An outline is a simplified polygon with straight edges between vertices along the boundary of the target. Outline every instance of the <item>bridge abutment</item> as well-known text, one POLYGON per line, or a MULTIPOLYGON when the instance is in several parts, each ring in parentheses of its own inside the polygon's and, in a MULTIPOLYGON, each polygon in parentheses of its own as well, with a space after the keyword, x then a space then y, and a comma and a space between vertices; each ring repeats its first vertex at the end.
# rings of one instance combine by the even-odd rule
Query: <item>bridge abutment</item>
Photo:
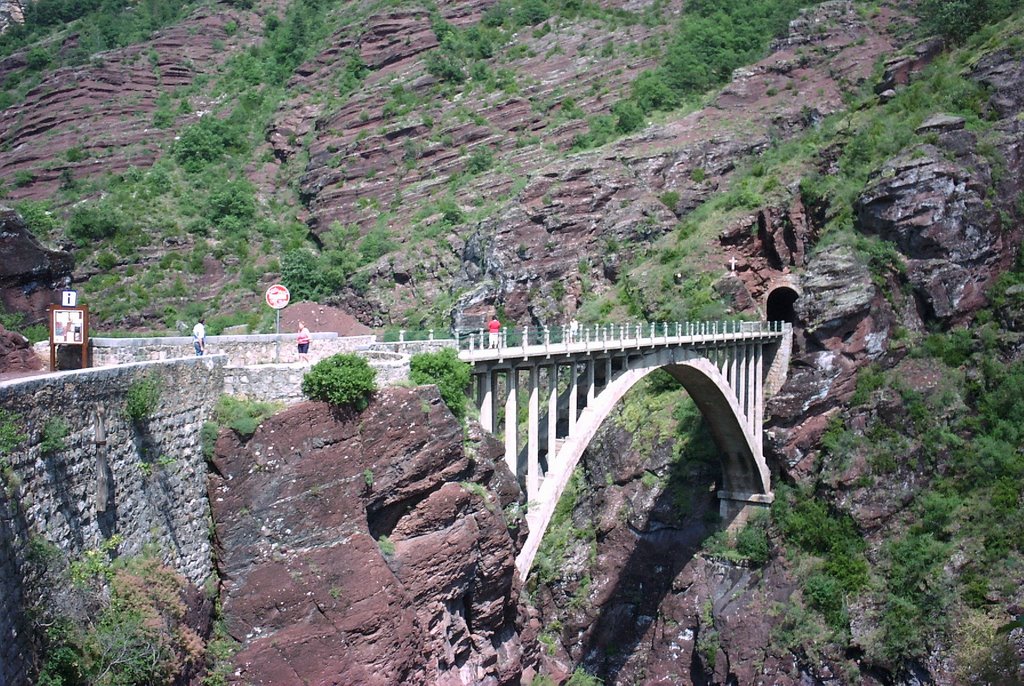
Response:
POLYGON ((761 511, 767 512, 774 501, 774 493, 751 493, 723 491, 718 491, 719 503, 719 512, 721 520, 725 529, 731 532, 737 531, 743 527, 754 513, 761 511))

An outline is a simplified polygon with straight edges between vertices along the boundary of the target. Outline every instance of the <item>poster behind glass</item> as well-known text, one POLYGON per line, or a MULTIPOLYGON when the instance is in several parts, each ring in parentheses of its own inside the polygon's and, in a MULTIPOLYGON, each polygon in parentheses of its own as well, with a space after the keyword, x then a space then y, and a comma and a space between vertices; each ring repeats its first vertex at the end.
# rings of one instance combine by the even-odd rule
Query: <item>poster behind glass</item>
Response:
POLYGON ((56 309, 52 311, 53 320, 52 324, 53 340, 54 344, 82 344, 84 329, 84 310, 76 310, 56 309))

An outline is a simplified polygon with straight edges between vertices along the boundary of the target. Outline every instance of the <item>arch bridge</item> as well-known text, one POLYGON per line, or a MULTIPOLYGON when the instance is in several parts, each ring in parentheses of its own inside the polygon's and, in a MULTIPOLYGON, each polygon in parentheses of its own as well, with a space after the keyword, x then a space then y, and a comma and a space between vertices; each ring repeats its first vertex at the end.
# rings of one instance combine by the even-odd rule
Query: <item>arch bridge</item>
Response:
POLYGON ((556 505, 578 461, 602 423, 625 393, 653 370, 664 369, 686 389, 708 423, 721 458, 722 486, 718 493, 722 519, 733 524, 744 521, 752 509, 769 505, 774 499, 763 451, 762 430, 764 400, 782 385, 788 366, 792 334, 791 323, 719 321, 709 322, 613 324, 549 328, 502 330, 497 334, 475 333, 461 336, 459 358, 473 365, 473 393, 484 429, 503 436, 506 463, 525 486, 528 499, 528 538, 515 563, 522 578, 526 578, 556 505), (521 445, 520 393, 527 395, 525 445, 521 445), (497 426, 500 406, 504 408, 503 431, 497 426))

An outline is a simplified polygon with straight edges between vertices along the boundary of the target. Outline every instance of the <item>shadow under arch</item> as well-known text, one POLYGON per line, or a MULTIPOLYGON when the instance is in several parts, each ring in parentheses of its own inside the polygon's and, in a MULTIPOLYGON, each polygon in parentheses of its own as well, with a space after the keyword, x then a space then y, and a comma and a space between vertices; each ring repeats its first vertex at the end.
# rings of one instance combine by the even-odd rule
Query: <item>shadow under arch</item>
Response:
MULTIPOLYGON (((583 454, 600 427, 626 393, 654 370, 663 368, 682 385, 694 401, 708 425, 719 452, 722 469, 721 492, 770 495, 770 474, 761 450, 760 427, 750 428, 739 401, 719 368, 707 358, 687 350, 660 350, 630 359, 630 367, 615 377, 581 413, 574 432, 568 437, 549 467, 538 493, 538 503, 531 502, 527 517, 529 535, 515 562, 522 579, 526 579, 556 506, 583 454)), ((722 515, 730 516, 723 506, 722 515)))

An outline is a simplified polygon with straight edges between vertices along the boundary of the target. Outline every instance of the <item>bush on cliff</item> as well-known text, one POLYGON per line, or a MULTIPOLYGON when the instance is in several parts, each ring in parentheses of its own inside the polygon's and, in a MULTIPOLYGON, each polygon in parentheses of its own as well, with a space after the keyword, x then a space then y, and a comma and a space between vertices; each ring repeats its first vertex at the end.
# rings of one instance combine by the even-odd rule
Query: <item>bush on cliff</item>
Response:
POLYGON ((146 375, 131 382, 126 393, 125 414, 132 422, 140 422, 151 417, 155 412, 159 403, 162 385, 160 377, 146 375))
POLYGON ((457 353, 454 349, 448 348, 437 352, 415 354, 410 361, 410 378, 412 382, 420 385, 427 384, 436 384, 443 400, 454 415, 460 419, 465 416, 467 399, 466 391, 471 379, 471 370, 468 364, 458 359, 457 353))
POLYGON ((325 359, 314 365, 304 377, 302 383, 302 392, 311 399, 323 401, 339 406, 350 406, 358 410, 366 409, 369 398, 376 389, 375 377, 376 372, 365 359, 355 354, 339 354, 325 359))
MULTIPOLYGON (((214 415, 219 425, 226 426, 243 436, 251 436, 263 421, 284 407, 281 403, 253 401, 242 398, 237 398, 227 395, 222 395, 218 400, 214 409, 214 415)), ((215 443, 216 434, 212 436, 215 443)))

